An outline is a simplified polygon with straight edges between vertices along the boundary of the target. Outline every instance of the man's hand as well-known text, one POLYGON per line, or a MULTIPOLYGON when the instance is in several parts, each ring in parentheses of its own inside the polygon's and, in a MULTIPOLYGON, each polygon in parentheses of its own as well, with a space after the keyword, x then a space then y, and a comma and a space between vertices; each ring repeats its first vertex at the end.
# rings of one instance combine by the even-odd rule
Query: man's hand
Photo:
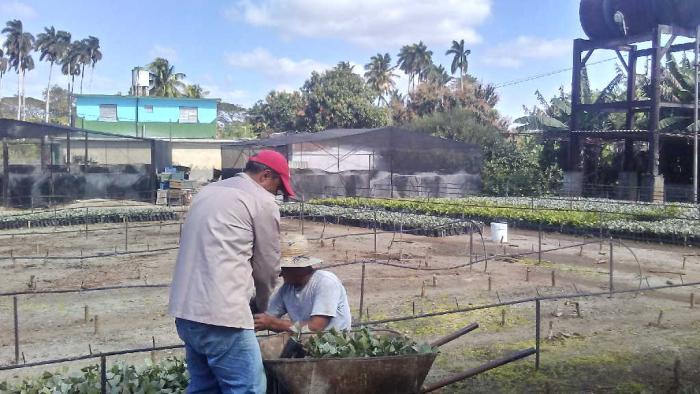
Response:
POLYGON ((276 332, 282 332, 287 331, 291 332, 293 327, 294 323, 289 320, 281 319, 275 317, 265 313, 260 314, 254 314, 254 326, 256 331, 265 330, 270 330, 276 332))
POLYGON ((279 320, 272 316, 264 313, 259 314, 254 314, 254 327, 256 331, 265 330, 271 330, 275 320, 279 320))
MULTIPOLYGON (((254 314, 254 326, 256 331, 265 330, 269 330, 277 332, 282 332, 286 331, 291 332, 294 325, 294 322, 284 319, 280 319, 264 313, 262 314, 254 314)), ((330 318, 325 316, 312 316, 309 321, 299 322, 300 326, 307 326, 309 330, 315 332, 322 331, 327 327, 330 322, 330 318)))

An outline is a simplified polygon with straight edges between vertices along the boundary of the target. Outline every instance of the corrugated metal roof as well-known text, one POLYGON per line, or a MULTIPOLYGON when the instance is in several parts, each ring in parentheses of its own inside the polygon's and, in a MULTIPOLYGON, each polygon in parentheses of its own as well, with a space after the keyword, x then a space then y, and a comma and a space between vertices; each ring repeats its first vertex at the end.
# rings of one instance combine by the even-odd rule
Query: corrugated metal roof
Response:
POLYGON ((224 144, 223 147, 230 146, 247 146, 276 147, 311 142, 324 141, 351 136, 380 132, 390 131, 394 130, 409 133, 415 133, 409 130, 392 127, 384 127, 382 128, 348 129, 331 129, 319 132, 288 132, 283 135, 275 136, 265 139, 243 141, 231 144, 224 144))

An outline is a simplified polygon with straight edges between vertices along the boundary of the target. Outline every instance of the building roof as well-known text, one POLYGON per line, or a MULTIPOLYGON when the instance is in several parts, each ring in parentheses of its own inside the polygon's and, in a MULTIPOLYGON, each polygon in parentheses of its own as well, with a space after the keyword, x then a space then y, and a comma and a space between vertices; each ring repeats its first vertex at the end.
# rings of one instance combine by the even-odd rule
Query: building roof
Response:
POLYGON ((222 100, 218 98, 201 98, 179 97, 172 97, 150 96, 117 95, 97 94, 75 94, 74 96, 77 98, 85 97, 86 98, 112 98, 141 99, 169 100, 176 100, 199 101, 214 101, 219 102, 222 100))
POLYGON ((90 135, 101 137, 113 137, 121 139, 125 139, 145 141, 150 141, 154 139, 95 131, 77 128, 58 124, 39 122, 33 122, 16 120, 12 119, 0 118, 0 137, 19 138, 40 138, 46 135, 64 135, 68 133, 74 134, 78 133, 82 134, 87 132, 90 135))
POLYGON ((365 134, 369 134, 379 132, 398 132, 412 134, 418 134, 423 137, 428 137, 443 141, 450 144, 469 145, 463 142, 456 141, 430 135, 406 129, 393 127, 384 127, 382 128, 348 129, 333 129, 317 132, 287 132, 281 135, 277 135, 266 139, 241 141, 230 144, 223 144, 222 147, 278 147, 303 143, 324 141, 365 134))

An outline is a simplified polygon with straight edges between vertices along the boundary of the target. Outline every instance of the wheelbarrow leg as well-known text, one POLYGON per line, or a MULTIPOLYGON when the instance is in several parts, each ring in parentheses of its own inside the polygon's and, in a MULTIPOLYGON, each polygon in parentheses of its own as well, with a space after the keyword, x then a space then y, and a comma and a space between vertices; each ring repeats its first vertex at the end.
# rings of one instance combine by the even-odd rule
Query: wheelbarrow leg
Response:
POLYGON ((515 353, 486 363, 480 366, 446 378, 427 386, 423 386, 422 393, 426 393, 431 392, 443 387, 471 377, 486 371, 529 356, 536 353, 535 348, 530 348, 515 353))

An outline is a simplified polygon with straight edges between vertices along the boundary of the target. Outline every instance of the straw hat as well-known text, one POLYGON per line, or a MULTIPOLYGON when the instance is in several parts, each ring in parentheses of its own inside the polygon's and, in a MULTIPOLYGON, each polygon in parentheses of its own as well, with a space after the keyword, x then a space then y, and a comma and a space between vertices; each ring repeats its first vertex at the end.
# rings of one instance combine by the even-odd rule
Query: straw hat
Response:
POLYGON ((308 256, 309 244, 305 237, 301 235, 293 234, 295 235, 288 235, 282 240, 281 257, 280 264, 281 268, 295 268, 310 267, 317 264, 319 264, 323 261, 320 259, 308 256))

